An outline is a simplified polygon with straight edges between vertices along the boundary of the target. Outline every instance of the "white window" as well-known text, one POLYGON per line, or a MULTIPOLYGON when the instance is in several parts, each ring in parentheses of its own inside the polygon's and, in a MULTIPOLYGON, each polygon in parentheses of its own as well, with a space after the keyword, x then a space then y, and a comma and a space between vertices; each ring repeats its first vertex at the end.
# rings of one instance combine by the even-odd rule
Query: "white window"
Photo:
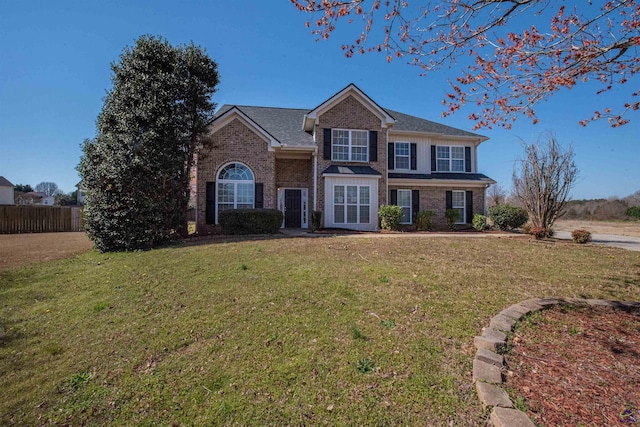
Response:
POLYGON ((411 190, 397 190, 397 203, 402 209, 402 214, 401 223, 408 224, 412 222, 411 220, 412 216, 411 190))
POLYGON ((370 186, 342 185, 336 185, 334 188, 334 222, 337 224, 368 224, 370 221, 370 186))
POLYGON ((436 166, 438 172, 465 172, 465 146, 436 146, 436 166))
POLYGON ((403 142, 395 142, 395 156, 394 154, 395 161, 395 169, 410 169, 410 144, 403 142))
POLYGON ((457 210, 459 214, 457 222, 458 224, 465 223, 465 191, 452 191, 452 209, 457 210))
POLYGON ((233 209, 254 208, 255 187, 254 186, 254 175, 248 167, 239 163, 232 163, 224 167, 220 172, 218 176, 217 187, 217 212, 233 209))
POLYGON ((366 162, 368 161, 368 132, 359 130, 348 130, 332 129, 332 161, 343 161, 366 162))

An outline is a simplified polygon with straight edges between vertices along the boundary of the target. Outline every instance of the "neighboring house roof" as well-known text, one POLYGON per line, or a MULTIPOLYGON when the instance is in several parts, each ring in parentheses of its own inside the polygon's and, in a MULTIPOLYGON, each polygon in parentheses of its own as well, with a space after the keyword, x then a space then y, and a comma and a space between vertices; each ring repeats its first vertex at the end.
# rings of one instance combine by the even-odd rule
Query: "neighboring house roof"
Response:
POLYGON ((369 166, 347 166, 335 165, 331 165, 323 171, 323 174, 337 174, 360 175, 372 175, 381 176, 382 174, 376 170, 369 166))
POLYGON ((13 188, 14 186, 12 183, 2 176, 0 176, 0 186, 4 186, 11 187, 13 188))
POLYGON ((390 179, 408 179, 431 180, 450 180, 473 181, 484 182, 493 184, 497 182, 481 173, 442 173, 434 172, 430 174, 391 173, 387 174, 390 179))

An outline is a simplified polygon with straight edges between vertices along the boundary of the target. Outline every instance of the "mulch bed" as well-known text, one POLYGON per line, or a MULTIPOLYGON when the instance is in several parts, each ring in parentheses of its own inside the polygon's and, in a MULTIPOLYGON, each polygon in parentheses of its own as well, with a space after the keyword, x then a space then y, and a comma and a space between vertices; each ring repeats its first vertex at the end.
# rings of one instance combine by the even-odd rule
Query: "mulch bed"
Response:
POLYGON ((511 349, 504 357, 508 367, 506 386, 512 399, 520 409, 524 406, 529 417, 539 426, 597 426, 640 425, 640 314, 606 309, 565 307, 561 306, 534 315, 520 324, 511 341, 511 349))

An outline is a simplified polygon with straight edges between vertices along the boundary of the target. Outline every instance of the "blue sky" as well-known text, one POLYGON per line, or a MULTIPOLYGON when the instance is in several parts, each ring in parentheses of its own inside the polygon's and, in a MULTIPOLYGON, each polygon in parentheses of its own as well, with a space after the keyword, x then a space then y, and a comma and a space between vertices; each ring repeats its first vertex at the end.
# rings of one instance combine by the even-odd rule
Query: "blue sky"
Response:
MULTIPOLYGON (((458 70, 444 70, 420 78, 418 69, 398 61, 387 63, 384 55, 370 54, 347 59, 338 46, 354 38, 355 28, 341 28, 327 41, 316 42, 304 24, 309 16, 298 12, 288 0, 230 1, 226 0, 192 1, 17 1, 6 0, 0 3, 0 174, 14 183, 36 184, 42 181, 54 181, 65 192, 72 191, 79 179, 75 169, 81 155, 80 144, 95 135, 95 120, 100 111, 105 93, 110 87, 110 63, 116 61, 125 46, 130 46, 143 34, 162 35, 173 44, 193 42, 203 47, 218 64, 221 81, 213 100, 219 104, 268 105, 282 107, 313 108, 352 81, 381 106, 468 130, 474 125, 467 118, 470 108, 447 119, 441 118, 441 101, 448 88, 446 81, 458 70)), ((561 93, 538 107, 539 124, 533 125, 522 117, 509 132, 501 129, 477 131, 491 138, 480 147, 480 170, 496 180, 505 188, 510 187, 514 160, 522 155, 521 140, 533 143, 544 130, 554 131, 562 144, 573 144, 580 177, 571 196, 577 199, 628 195, 640 189, 640 114, 634 113, 631 124, 612 130, 604 120, 582 128, 577 121, 606 106, 617 105, 621 91, 596 96, 597 86, 585 86, 561 93)), ((637 79, 626 86, 639 87, 637 79)))

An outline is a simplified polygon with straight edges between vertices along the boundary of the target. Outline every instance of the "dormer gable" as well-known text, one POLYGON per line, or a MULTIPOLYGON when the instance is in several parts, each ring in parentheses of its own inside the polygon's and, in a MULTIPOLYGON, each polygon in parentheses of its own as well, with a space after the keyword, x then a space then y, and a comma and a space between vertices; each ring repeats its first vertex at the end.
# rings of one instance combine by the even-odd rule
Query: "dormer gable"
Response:
POLYGON ((319 117, 325 112, 329 110, 348 98, 353 97, 373 114, 380 119, 381 123, 380 128, 387 128, 392 127, 395 122, 394 118, 354 84, 352 83, 325 101, 321 104, 304 115, 303 124, 303 130, 307 132, 313 131, 314 126, 318 123, 319 117))

